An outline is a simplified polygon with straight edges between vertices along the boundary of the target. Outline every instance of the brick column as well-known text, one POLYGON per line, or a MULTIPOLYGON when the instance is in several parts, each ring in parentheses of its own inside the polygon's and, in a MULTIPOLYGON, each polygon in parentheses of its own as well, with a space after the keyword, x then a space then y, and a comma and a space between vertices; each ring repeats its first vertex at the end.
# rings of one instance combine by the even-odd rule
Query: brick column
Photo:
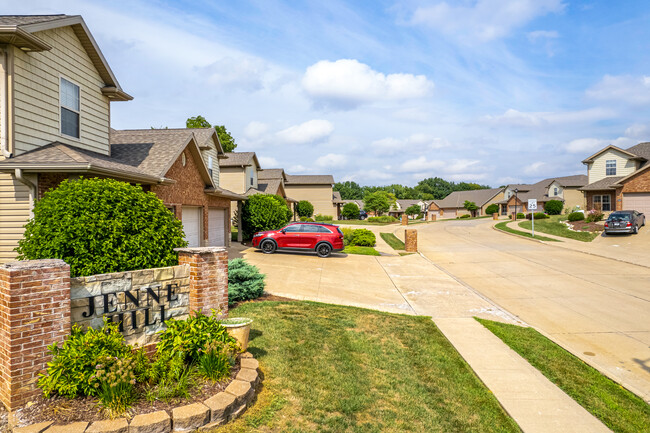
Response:
POLYGON ((222 247, 202 247, 200 248, 184 248, 176 249, 179 255, 179 265, 188 265, 190 270, 190 286, 189 299, 191 312, 198 310, 209 316, 212 309, 219 311, 224 315, 228 315, 228 255, 226 249, 222 247))
POLYGON ((401 225, 408 225, 408 218, 406 214, 403 214, 401 220, 401 225))
POLYGON ((406 229, 405 232, 405 251, 408 252, 417 252, 417 230, 413 229, 406 229))
POLYGON ((493 220, 498 220, 499 216, 499 214, 498 213, 494 213, 492 214, 493 220))
POLYGON ((10 262, 0 266, 0 400, 11 411, 23 405, 41 392, 37 387, 38 374, 44 372, 47 363, 51 358, 47 346, 55 342, 62 342, 70 332, 70 268, 63 260, 54 259, 10 262))

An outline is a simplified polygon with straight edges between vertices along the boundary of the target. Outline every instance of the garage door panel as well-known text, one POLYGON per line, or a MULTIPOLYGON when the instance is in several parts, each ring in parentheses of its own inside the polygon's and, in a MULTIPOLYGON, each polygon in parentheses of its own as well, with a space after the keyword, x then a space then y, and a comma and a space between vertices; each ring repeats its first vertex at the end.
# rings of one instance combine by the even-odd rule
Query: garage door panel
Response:
POLYGON ((190 247, 201 247, 201 207, 196 207, 182 206, 182 221, 185 234, 185 239, 188 243, 190 247))
POLYGON ((643 213, 650 216, 650 192, 648 193, 623 193, 623 210, 635 210, 643 213))
POLYGON ((225 215, 226 210, 222 209, 212 208, 209 211, 208 230, 208 234, 209 246, 225 246, 225 224, 226 220, 225 215))

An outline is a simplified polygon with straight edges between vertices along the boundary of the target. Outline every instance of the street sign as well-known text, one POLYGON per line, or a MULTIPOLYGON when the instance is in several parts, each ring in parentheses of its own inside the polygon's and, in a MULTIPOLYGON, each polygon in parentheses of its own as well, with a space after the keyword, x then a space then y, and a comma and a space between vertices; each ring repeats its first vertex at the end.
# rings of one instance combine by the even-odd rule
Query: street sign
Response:
POLYGON ((528 199, 528 210, 537 210, 537 200, 535 199, 528 199))

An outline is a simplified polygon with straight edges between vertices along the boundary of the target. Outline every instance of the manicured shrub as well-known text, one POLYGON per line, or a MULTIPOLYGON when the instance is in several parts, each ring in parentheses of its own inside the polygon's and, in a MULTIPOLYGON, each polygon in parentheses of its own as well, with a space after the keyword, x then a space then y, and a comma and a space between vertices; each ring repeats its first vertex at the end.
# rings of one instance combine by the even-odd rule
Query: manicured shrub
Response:
POLYGON ((343 228, 340 228, 342 232, 344 237, 343 241, 345 246, 350 245, 351 242, 353 237, 354 230, 350 228, 345 227, 341 227, 343 228))
POLYGON ((595 209, 588 211, 586 218, 585 219, 586 222, 598 222, 603 220, 604 216, 603 212, 599 210, 595 209))
POLYGON ((306 200, 302 200, 297 203, 296 208, 297 215, 301 217, 310 217, 313 215, 314 209, 313 205, 308 201, 306 200))
POLYGON ((341 212, 342 216, 347 219, 358 219, 359 217, 359 208, 357 204, 355 203, 348 203, 343 206, 343 208, 341 212))
POLYGON ((293 212, 287 202, 283 197, 276 195, 271 195, 271 197, 283 207, 286 216, 287 222, 291 220, 294 216, 293 212))
POLYGON ((34 216, 26 225, 24 235, 16 248, 19 260, 29 260, 55 258, 61 259, 70 265, 72 277, 114 272, 176 265, 178 261, 174 248, 187 246, 183 235, 182 224, 153 193, 144 192, 141 187, 110 179, 63 180, 58 188, 48 191, 43 198, 35 203, 33 211, 34 216))
POLYGON ((305 216, 301 217, 298 219, 302 222, 314 222, 314 219, 309 217, 303 217, 305 216))
POLYGON ((544 204, 544 211, 549 215, 560 215, 564 206, 563 202, 559 200, 550 200, 544 204))
POLYGON ((583 213, 581 212, 573 212, 568 215, 568 220, 573 222, 574 221, 580 221, 585 219, 585 217, 583 213))
POLYGON ((486 215, 491 215, 494 213, 498 213, 499 211, 499 205, 495 203, 493 203, 488 206, 485 211, 486 215))
POLYGON ((287 214, 287 210, 291 215, 291 212, 286 206, 282 204, 283 198, 274 195, 256 194, 251 196, 244 204, 242 210, 243 233, 244 239, 251 239, 255 232, 279 229, 289 221, 291 216, 287 214))
POLYGON ((333 216, 317 214, 314 218, 315 221, 333 221, 333 216))
POLYGON ((239 302, 260 297, 263 293, 265 286, 265 275, 260 273, 257 267, 248 263, 243 258, 238 258, 229 261, 228 276, 228 296, 229 306, 239 302))
POLYGON ((471 217, 471 215, 469 214, 463 214, 465 215, 461 215, 461 216, 457 218, 462 219, 466 219, 471 217))
POLYGON ((105 320, 102 329, 89 329, 85 332, 76 324, 72 327, 70 336, 63 343, 60 347, 55 343, 48 347, 53 356, 52 361, 48 363, 45 375, 39 379, 38 385, 43 391, 46 397, 53 393, 70 398, 82 395, 91 396, 97 396, 100 390, 100 379, 96 376, 97 366, 103 369, 109 369, 119 359, 128 359, 133 356, 132 348, 125 343, 122 334, 118 332, 118 325, 105 320))
POLYGON ((527 216, 523 213, 517 213, 516 217, 518 218, 516 219, 523 219, 527 216))
POLYGON ((368 222, 389 223, 397 222, 398 220, 397 218, 390 216, 386 215, 384 216, 380 216, 368 217, 367 220, 368 222))
POLYGON ((357 229, 353 231, 351 242, 350 240, 350 245, 357 246, 366 246, 371 247, 376 244, 376 237, 373 232, 367 229, 357 229))
MULTIPOLYGON (((549 216, 542 212, 535 212, 534 215, 535 219, 548 219, 549 217, 549 216)), ((527 215, 526 213, 526 219, 531 220, 533 215, 532 213, 528 213, 527 215)))

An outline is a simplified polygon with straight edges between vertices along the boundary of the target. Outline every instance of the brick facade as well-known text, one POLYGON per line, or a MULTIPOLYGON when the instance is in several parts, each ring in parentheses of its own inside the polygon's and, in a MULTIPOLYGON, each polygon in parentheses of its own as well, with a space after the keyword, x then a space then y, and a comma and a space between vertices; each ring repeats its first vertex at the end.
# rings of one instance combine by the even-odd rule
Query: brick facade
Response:
MULTIPOLYGON (((167 172, 166 177, 177 182, 171 185, 152 185, 151 190, 168 206, 172 207, 175 214, 178 219, 182 219, 182 206, 197 206, 202 208, 203 224, 203 233, 202 240, 204 245, 208 245, 209 213, 209 209, 214 208, 227 210, 226 215, 230 216, 230 199, 217 197, 208 195, 204 192, 205 188, 205 183, 198 171, 195 160, 189 150, 185 148, 184 152, 186 164, 183 166, 182 155, 177 158, 177 159, 167 172)), ((230 224, 226 220, 226 232, 225 237, 226 243, 230 238, 230 224)))
POLYGON ((205 247, 204 248, 178 249, 179 257, 179 265, 190 265, 190 289, 189 293, 190 311, 198 310, 209 316, 212 310, 220 311, 226 315, 228 310, 228 254, 224 247, 205 247))
POLYGON ((69 266, 61 260, 38 260, 34 261, 12 262, 0 266, 0 400, 9 410, 23 405, 41 392, 36 386, 38 374, 43 372, 47 363, 51 358, 47 346, 55 342, 62 342, 70 331, 70 287, 69 266))

